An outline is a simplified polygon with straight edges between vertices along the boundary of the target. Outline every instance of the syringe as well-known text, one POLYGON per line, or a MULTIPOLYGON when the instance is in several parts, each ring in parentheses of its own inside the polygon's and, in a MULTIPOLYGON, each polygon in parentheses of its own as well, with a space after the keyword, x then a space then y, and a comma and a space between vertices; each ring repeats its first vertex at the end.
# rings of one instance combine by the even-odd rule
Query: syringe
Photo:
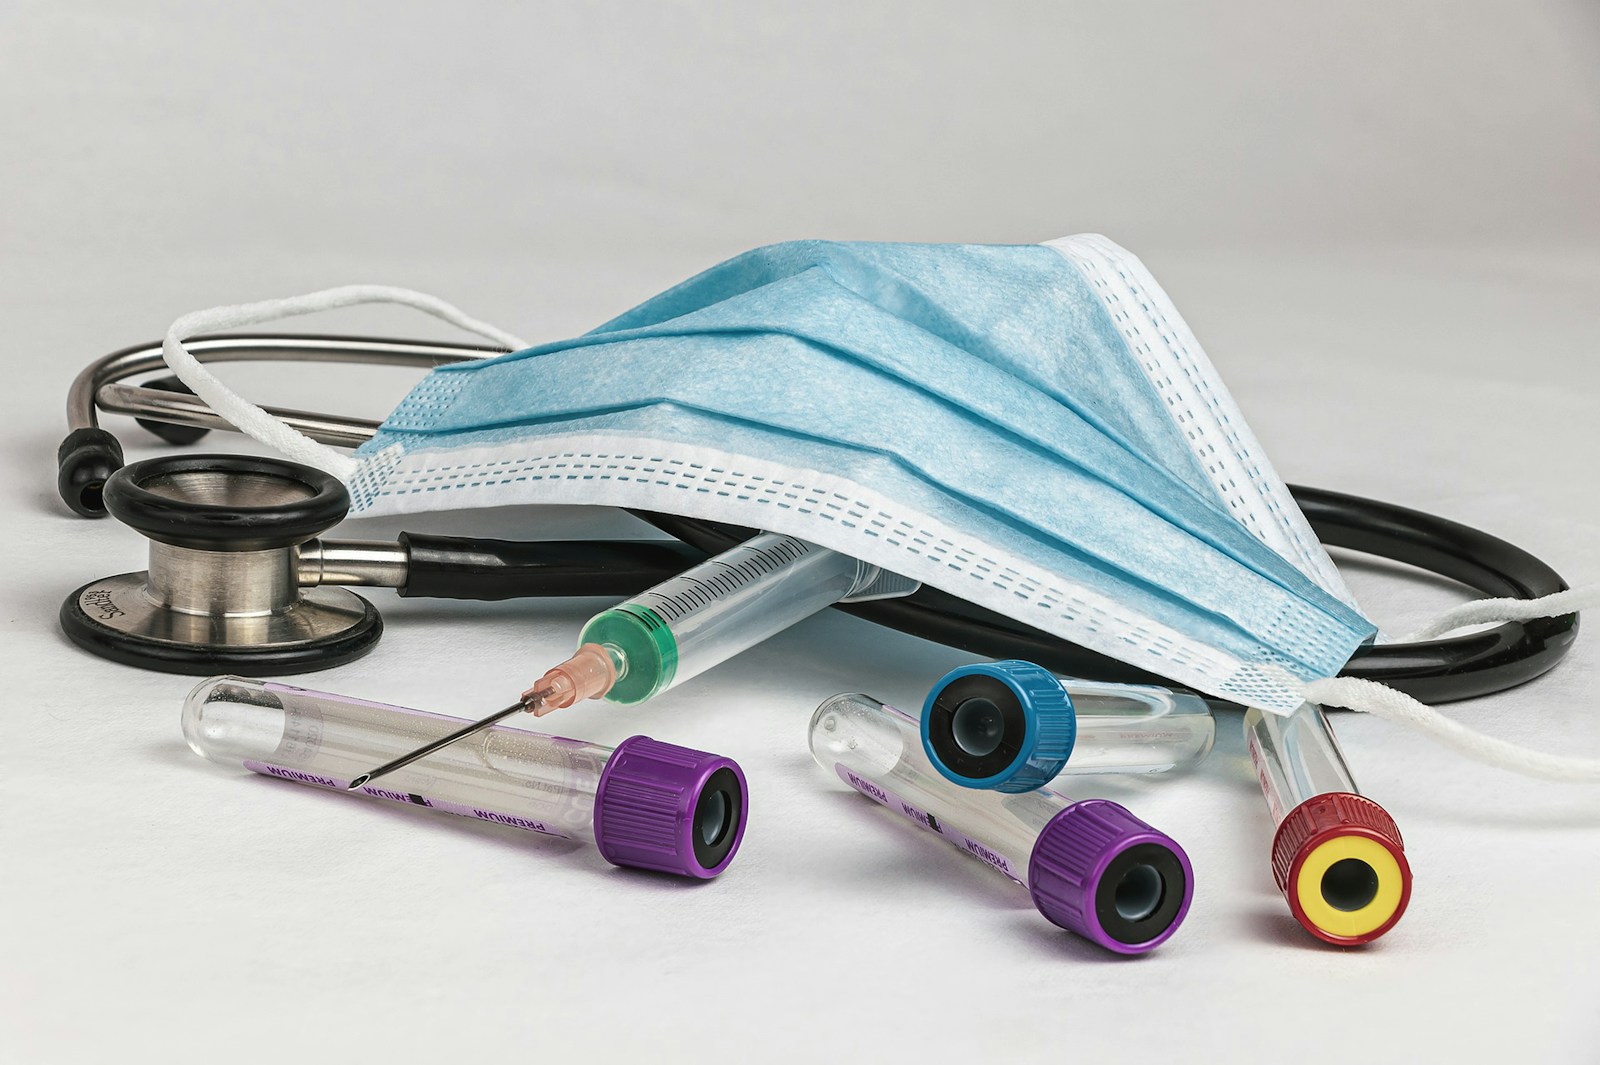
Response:
POLYGON ((548 671, 511 706, 357 777, 349 786, 355 789, 518 712, 542 715, 590 698, 628 705, 639 704, 723 661, 835 603, 897 597, 915 592, 918 583, 796 537, 765 532, 589 620, 579 635, 580 648, 567 660, 548 671))

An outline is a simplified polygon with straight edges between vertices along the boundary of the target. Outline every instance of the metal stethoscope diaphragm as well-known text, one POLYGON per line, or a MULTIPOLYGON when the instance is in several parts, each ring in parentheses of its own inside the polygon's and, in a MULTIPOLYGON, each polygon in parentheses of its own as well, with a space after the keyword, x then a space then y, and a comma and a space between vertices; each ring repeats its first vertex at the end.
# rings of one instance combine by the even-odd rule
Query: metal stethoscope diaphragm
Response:
POLYGON ((704 555, 676 541, 509 541, 401 533, 397 541, 319 540, 320 535, 345 517, 350 501, 344 485, 331 475, 296 462, 238 455, 186 455, 135 462, 112 473, 102 489, 103 504, 112 516, 149 539, 149 569, 89 582, 66 598, 59 613, 63 629, 75 644, 97 655, 144 668, 181 673, 287 674, 336 666, 366 653, 381 636, 382 623, 376 607, 344 586, 391 587, 404 596, 489 600, 531 596, 630 595, 695 563, 704 555))
MULTIPOLYGON (((117 470, 103 485, 105 509, 150 540, 149 569, 90 582, 65 599, 60 616, 64 631, 79 647, 118 661, 171 672, 294 671, 342 663, 365 653, 381 635, 382 623, 374 606, 343 588, 323 587, 316 549, 302 558, 301 547, 345 516, 349 497, 342 484, 330 475, 297 464, 237 456, 190 455, 135 463, 117 470)), ((387 583, 393 569, 379 550, 349 568, 346 583, 387 583)))

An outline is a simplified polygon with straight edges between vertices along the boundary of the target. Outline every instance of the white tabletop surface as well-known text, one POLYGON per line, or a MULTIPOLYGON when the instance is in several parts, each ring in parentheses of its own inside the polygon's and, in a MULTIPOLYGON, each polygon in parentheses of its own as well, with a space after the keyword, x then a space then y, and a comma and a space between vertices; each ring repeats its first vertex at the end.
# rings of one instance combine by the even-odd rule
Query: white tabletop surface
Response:
MULTIPOLYGON (((786 236, 1022 242, 1099 229, 1142 255, 1201 337, 1284 477, 1443 513, 1525 545, 1576 583, 1600 579, 1600 139, 1595 132, 1596 21, 1573 5, 1476 4, 1433 16, 1367 4, 1293 17, 1264 2, 1209 21, 1174 3, 1148 24, 1106 8, 1067 16, 1006 4, 983 19, 878 5, 753 18, 722 5, 582 12, 564 5, 217 7, 21 4, 0 7, 0 317, 6 324, 0 665, 0 1061, 575 1060, 1596 1061, 1600 1050, 1600 790, 1528 781, 1469 763, 1396 726, 1342 714, 1335 725, 1360 782, 1400 823, 1417 880, 1410 910, 1390 936, 1358 952, 1320 946, 1294 924, 1268 873, 1269 816, 1247 764, 1237 714, 1223 715, 1215 754, 1177 780, 1097 780, 1079 792, 1122 799, 1189 848, 1199 886, 1185 927, 1150 957, 1115 959, 1045 923, 1015 885, 856 797, 809 760, 803 733, 818 701, 846 689, 909 705, 963 656, 830 612, 635 710, 591 705, 546 723, 608 743, 637 732, 735 756, 748 772, 753 803, 743 851, 721 879, 701 886, 611 868, 589 847, 296 786, 202 761, 181 740, 178 709, 193 680, 117 666, 73 649, 54 622, 62 597, 91 577, 143 567, 140 540, 115 524, 72 518, 54 495, 54 459, 67 383, 90 357, 157 335, 182 311, 366 279, 423 287, 526 336, 569 336, 729 253, 786 236)), ((378 591, 388 631, 370 657, 301 683, 463 716, 495 708, 566 650, 596 600, 490 605, 406 600, 378 591)), ((1449 708, 1458 720, 1527 745, 1600 756, 1600 638, 1589 633, 1553 673, 1521 689, 1449 708)), ((539 508, 348 522, 341 534, 381 538, 408 529, 532 537, 646 535, 618 512, 539 508)), ((382 415, 415 375, 236 367, 228 378, 268 401, 382 415)), ((1400 630, 1469 593, 1344 555, 1340 562, 1371 617, 1400 630)), ((308 318, 305 328, 443 336, 398 310, 308 318)), ((128 420, 111 418, 133 460, 165 451, 128 420)))

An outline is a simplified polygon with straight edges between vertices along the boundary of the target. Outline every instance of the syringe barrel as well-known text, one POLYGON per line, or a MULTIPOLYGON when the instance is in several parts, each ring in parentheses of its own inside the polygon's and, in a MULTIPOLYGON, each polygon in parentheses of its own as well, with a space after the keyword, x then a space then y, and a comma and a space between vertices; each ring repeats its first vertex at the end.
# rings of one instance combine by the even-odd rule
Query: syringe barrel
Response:
POLYGON ((1068 678, 1063 681, 1076 715, 1076 736, 1063 774, 1126 773, 1159 773, 1192 766, 1210 753, 1215 737, 1215 721, 1208 703, 1198 696, 1154 686, 1104 684, 1068 678))
MULTIPOLYGON (((576 839, 593 839, 609 861, 700 878, 717 875, 732 857, 743 832, 746 806, 743 775, 731 760, 636 736, 615 747, 495 725, 469 736, 362 788, 356 793, 426 807, 528 831, 576 839), (640 785, 649 793, 641 806, 640 785)), ((218 764, 239 765, 261 774, 343 792, 351 780, 376 766, 464 726, 461 719, 274 683, 227 676, 201 681, 184 703, 182 734, 195 752, 218 764)))
POLYGON ((1045 788, 1019 794, 961 788, 940 777, 922 750, 918 723, 900 711, 862 694, 843 694, 823 702, 810 724, 810 749, 817 763, 856 791, 940 837, 1026 887, 1040 911, 1053 922, 1118 953, 1143 953, 1169 938, 1186 913, 1192 893, 1192 871, 1185 853, 1168 837, 1138 819, 1116 803, 1100 800, 1075 801, 1045 788))
POLYGON ((800 539, 772 533, 763 533, 593 618, 582 631, 580 643, 605 646, 621 664, 621 674, 604 698, 621 704, 638 704, 696 675, 866 587, 879 573, 875 567, 800 539))
POLYGON ((1412 877, 1399 831, 1388 811, 1359 792, 1334 734, 1320 707, 1308 702, 1286 717, 1251 708, 1243 715, 1247 747, 1276 829, 1270 854, 1273 876, 1297 920, 1316 937, 1340 945, 1358 945, 1380 937, 1396 924, 1408 905, 1412 877))

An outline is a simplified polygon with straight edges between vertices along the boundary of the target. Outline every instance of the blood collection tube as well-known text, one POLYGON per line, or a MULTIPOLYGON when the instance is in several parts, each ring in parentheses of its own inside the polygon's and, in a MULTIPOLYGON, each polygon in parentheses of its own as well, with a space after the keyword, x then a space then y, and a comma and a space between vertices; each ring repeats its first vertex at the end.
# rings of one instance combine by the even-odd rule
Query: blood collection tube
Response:
MULTIPOLYGON (((438 756, 400 770, 382 785, 364 785, 357 793, 430 808, 529 831, 570 838, 591 838, 609 862, 706 880, 724 871, 740 845, 745 826, 748 796, 741 768, 732 760, 635 735, 613 747, 494 726, 440 752, 438 756)), ((214 762, 241 766, 260 774, 344 792, 350 780, 370 766, 463 725, 462 719, 225 675, 202 681, 185 700, 182 731, 193 751, 214 762)))
POLYGON ((1074 801, 1045 788, 1019 794, 963 788, 944 780, 928 762, 919 739, 918 722, 898 710, 858 693, 830 697, 817 709, 810 724, 810 748, 817 763, 863 795, 931 831, 1026 887, 1039 911, 1050 921, 1122 955, 1151 951, 1173 934, 1188 910, 1193 892, 1193 874, 1186 853, 1172 840, 1113 802, 1095 799, 1074 801))
POLYGON ((1402 917, 1410 897, 1412 876, 1397 826, 1385 809, 1358 792, 1337 741, 1320 707, 1307 703, 1286 717, 1249 709, 1244 717, 1247 746, 1276 827, 1271 853, 1272 872, 1296 919, 1313 935, 1332 944, 1350 946, 1369 942, 1385 934, 1402 917))
POLYGON ((1061 678, 1033 663, 1013 660, 961 667, 945 675, 930 689, 921 714, 921 740, 931 765, 947 779, 964 787, 1022 793, 1045 785, 1061 774, 1120 772, 1155 773, 1190 766, 1210 752, 1216 727, 1208 703, 1198 696, 1153 686, 1112 684, 1061 678))

